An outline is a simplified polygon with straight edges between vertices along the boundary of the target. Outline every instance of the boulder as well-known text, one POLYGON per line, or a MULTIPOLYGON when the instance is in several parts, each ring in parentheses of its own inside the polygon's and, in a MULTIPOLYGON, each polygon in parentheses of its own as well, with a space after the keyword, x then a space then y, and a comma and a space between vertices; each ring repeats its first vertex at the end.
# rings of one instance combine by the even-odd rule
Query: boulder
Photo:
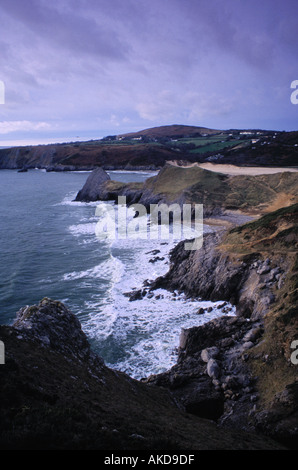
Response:
POLYGON ((201 358, 204 362, 208 363, 209 360, 217 357, 219 353, 219 349, 216 347, 209 347, 211 348, 206 348, 202 350, 201 354, 201 358))
POLYGON ((220 368, 218 362, 214 359, 212 358, 208 361, 207 366, 207 372, 209 376, 210 377, 216 379, 220 376, 220 368))
POLYGON ((17 313, 16 319, 13 325, 22 337, 28 333, 41 343, 45 347, 58 351, 64 355, 75 357, 78 360, 89 360, 92 355, 89 343, 85 334, 82 330, 80 322, 77 318, 62 302, 52 300, 48 298, 44 298, 36 305, 23 307, 17 313))

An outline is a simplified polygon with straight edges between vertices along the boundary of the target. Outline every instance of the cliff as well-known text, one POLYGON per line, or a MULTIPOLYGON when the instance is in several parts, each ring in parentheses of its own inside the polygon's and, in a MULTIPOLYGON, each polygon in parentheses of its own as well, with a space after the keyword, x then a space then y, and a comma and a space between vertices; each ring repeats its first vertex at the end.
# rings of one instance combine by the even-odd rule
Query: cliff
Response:
POLYGON ((171 251, 171 265, 168 273, 151 284, 151 290, 161 287, 185 292, 190 296, 213 300, 226 300, 236 305, 236 317, 222 317, 200 327, 184 331, 181 336, 179 360, 176 365, 167 373, 149 378, 148 382, 169 388, 186 409, 200 416, 215 419, 229 427, 263 432, 292 448, 297 448, 298 442, 297 424, 298 414, 298 397, 297 366, 291 362, 291 345, 298 337, 297 309, 298 233, 298 203, 268 214, 253 222, 219 233, 206 235, 202 249, 195 251, 185 251, 182 241, 171 251))
POLYGON ((211 449, 279 449, 283 447, 264 436, 248 433, 222 429, 213 422, 187 413, 178 407, 171 394, 165 389, 136 381, 125 374, 107 368, 99 357, 93 353, 79 322, 66 306, 60 302, 45 298, 38 304, 20 309, 13 326, 0 326, 0 337, 5 346, 5 364, 0 364, 0 449, 17 450, 147 450, 153 451, 166 449, 177 451, 211 449))
POLYGON ((156 143, 152 144, 116 143, 111 143, 103 141, 84 143, 75 143, 31 146, 0 149, 0 169, 20 169, 25 168, 30 169, 34 168, 45 169, 48 171, 92 170, 99 166, 107 170, 125 169, 130 170, 155 170, 161 168, 167 160, 171 160, 177 157, 176 151, 170 149, 156 143))
POLYGON ((76 197, 76 201, 95 201, 103 198, 102 188, 105 182, 110 180, 110 178, 106 172, 101 168, 99 167, 92 172, 87 179, 83 187, 79 192, 76 197))

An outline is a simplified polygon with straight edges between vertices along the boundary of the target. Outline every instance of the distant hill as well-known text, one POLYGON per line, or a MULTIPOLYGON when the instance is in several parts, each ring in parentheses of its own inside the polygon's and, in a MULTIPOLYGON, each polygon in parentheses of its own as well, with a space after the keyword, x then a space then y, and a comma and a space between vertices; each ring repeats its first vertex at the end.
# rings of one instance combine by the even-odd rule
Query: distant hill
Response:
POLYGON ((126 134, 118 135, 118 138, 124 137, 129 138, 135 138, 143 136, 154 138, 170 137, 171 138, 182 138, 198 136, 207 135, 217 134, 223 131, 211 129, 204 127, 181 125, 169 125, 150 128, 146 129, 136 132, 126 134))

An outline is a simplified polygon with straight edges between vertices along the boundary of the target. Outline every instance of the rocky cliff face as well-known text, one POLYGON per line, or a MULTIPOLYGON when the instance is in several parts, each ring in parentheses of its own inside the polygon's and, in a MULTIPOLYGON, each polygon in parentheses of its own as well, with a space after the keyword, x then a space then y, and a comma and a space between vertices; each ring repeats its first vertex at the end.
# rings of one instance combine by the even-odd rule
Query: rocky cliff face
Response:
POLYGON ((167 373, 151 377, 147 381, 170 389, 176 398, 192 413, 213 419, 228 426, 243 429, 260 430, 293 448, 297 447, 298 392, 297 367, 290 359, 292 342, 298 338, 297 307, 297 272, 298 268, 297 257, 298 240, 297 235, 297 224, 298 204, 267 215, 256 221, 229 231, 205 236, 204 245, 200 251, 184 251, 184 242, 177 245, 171 253, 171 265, 168 273, 151 284, 151 289, 162 287, 172 290, 179 289, 191 296, 214 300, 224 299, 236 305, 236 316, 220 318, 202 326, 182 331, 178 363, 167 373))
POLYGON ((264 259, 261 254, 256 252, 242 256, 234 256, 219 248, 226 234, 223 230, 218 232, 205 234, 202 249, 187 251, 184 247, 184 242, 180 242, 171 252, 171 264, 168 273, 164 276, 156 279, 152 284, 152 288, 164 287, 168 289, 182 291, 191 297, 198 297, 214 301, 223 300, 228 301, 237 306, 237 313, 254 320, 261 318, 267 313, 269 307, 275 300, 273 285, 282 282, 287 266, 287 259, 280 263, 276 260, 264 259))
POLYGON ((161 168, 167 160, 172 160, 177 156, 175 151, 167 148, 162 145, 154 144, 155 145, 145 144, 131 145, 118 143, 114 145, 103 142, 87 142, 82 143, 54 144, 0 149, 0 169, 43 168, 49 171, 92 170, 99 166, 109 170, 118 169, 145 170, 143 169, 154 170, 161 168))
POLYGON ((111 180, 108 174, 100 167, 95 169, 94 169, 87 179, 82 189, 76 195, 75 201, 83 201, 87 202, 94 201, 113 201, 117 202, 119 196, 125 196, 126 198, 127 204, 133 204, 134 202, 138 202, 142 194, 142 183, 123 183, 111 180))
POLYGON ((92 172, 87 179, 83 187, 78 193, 75 200, 78 201, 94 201, 98 200, 103 199, 103 191, 104 183, 110 180, 109 175, 100 167, 92 171, 92 172))
POLYGON ((280 445, 266 438, 255 434, 231 431, 220 428, 212 421, 199 418, 186 412, 175 403, 170 392, 163 388, 142 383, 132 379, 125 374, 107 368, 101 359, 93 353, 76 317, 60 302, 45 298, 37 305, 21 308, 13 326, 0 326, 0 337, 5 346, 5 364, 0 365, 0 449, 65 450, 131 450, 178 450, 227 449, 281 449, 280 445))

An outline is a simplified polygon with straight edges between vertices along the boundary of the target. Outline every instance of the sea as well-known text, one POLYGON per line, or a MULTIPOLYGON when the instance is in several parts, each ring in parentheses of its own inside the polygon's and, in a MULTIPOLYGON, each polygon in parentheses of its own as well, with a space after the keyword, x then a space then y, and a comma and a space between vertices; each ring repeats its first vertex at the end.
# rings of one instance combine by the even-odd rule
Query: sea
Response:
MULTIPOLYGON (((0 170, 0 324, 13 325, 18 310, 24 306, 36 304, 44 297, 62 301, 78 318, 93 350, 103 358, 107 366, 124 372, 137 379, 164 372, 176 363, 181 330, 199 325, 223 314, 220 308, 222 302, 213 302, 187 298, 182 294, 159 289, 149 296, 132 301, 127 294, 144 286, 144 282, 153 280, 167 272, 169 268, 169 253, 178 240, 121 239, 97 236, 96 229, 99 220, 97 209, 103 202, 74 202, 75 197, 89 176, 89 172, 47 172, 43 170, 33 169, 23 173, 12 170, 0 170), (205 314, 198 316, 198 310, 202 307, 207 310, 205 314)), ((124 182, 143 181, 155 174, 151 172, 109 171, 111 179, 124 182)), ((211 231, 212 227, 204 226, 204 231, 211 231)), ((231 316, 234 311, 231 305, 231 316)))

